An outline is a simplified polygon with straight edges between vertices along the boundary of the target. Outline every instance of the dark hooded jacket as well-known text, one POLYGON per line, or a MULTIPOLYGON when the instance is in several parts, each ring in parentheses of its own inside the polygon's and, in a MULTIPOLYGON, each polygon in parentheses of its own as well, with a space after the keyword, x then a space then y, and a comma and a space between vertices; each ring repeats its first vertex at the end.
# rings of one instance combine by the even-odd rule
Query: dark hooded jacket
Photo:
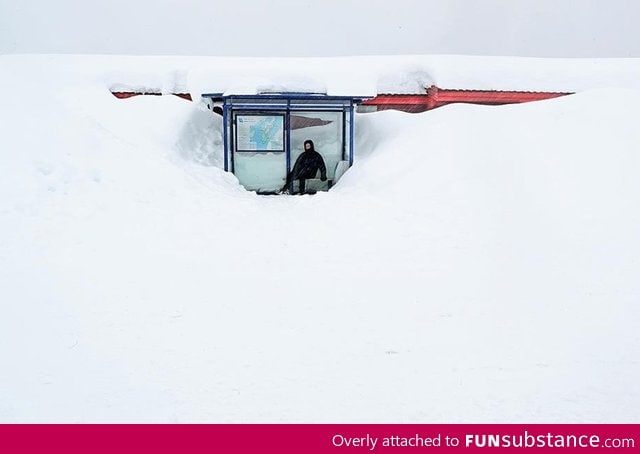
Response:
POLYGON ((311 147, 309 150, 305 150, 298 158, 295 163, 289 180, 304 179, 314 179, 319 169, 321 173, 321 178, 324 182, 326 179, 326 166, 321 154, 314 150, 314 145, 311 140, 307 140, 304 144, 310 143, 311 147))

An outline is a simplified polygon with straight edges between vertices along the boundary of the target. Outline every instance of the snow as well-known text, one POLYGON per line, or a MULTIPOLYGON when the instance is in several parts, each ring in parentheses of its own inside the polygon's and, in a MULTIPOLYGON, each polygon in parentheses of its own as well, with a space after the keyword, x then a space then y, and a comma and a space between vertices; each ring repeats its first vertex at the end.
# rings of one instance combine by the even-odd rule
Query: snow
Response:
POLYGON ((265 58, 97 56, 93 55, 2 55, 4 77, 11 73, 22 78, 43 72, 48 76, 46 80, 39 79, 30 84, 23 80, 21 86, 40 91, 51 89, 59 82, 65 87, 72 86, 76 89, 80 80, 92 87, 104 86, 113 91, 130 91, 154 93, 168 93, 191 92, 197 99, 201 93, 251 94, 261 92, 297 91, 353 96, 373 96, 378 93, 424 93, 424 88, 434 84, 442 88, 573 92, 602 88, 640 88, 640 58, 568 59, 456 56, 452 55, 315 58, 265 58))
POLYGON ((638 147, 640 104, 639 60, 556 60, 465 57, 360 57, 336 59, 254 59, 76 56, 0 56, 0 299, 3 315, 0 319, 0 422, 637 422, 640 405, 639 265, 640 195, 638 147), (421 114, 385 112, 357 115, 356 163, 330 192, 311 196, 265 197, 243 190, 233 175, 222 171, 220 120, 199 104, 170 96, 117 99, 108 92, 118 85, 166 93, 304 88, 354 95, 419 87, 430 82, 442 87, 580 91, 577 95, 524 105, 495 107, 454 105, 421 114))

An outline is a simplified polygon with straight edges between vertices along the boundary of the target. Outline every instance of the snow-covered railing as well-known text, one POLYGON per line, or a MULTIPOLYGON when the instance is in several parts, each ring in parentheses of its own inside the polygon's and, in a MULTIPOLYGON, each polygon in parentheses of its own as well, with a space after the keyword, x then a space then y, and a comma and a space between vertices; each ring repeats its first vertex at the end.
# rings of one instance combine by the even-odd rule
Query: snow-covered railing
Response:
MULTIPOLYGON (((144 92, 122 91, 112 91, 111 93, 117 98, 122 99, 126 99, 131 97, 145 95, 157 96, 161 96, 164 94, 159 92, 144 92)), ((186 100, 192 101, 191 93, 171 93, 171 95, 177 96, 186 100)))
POLYGON ((426 94, 381 94, 371 99, 364 101, 361 105, 372 107, 376 110, 399 110, 407 112, 422 112, 453 103, 468 103, 490 105, 497 105, 521 103, 550 99, 573 94, 569 92, 543 92, 521 91, 442 89, 436 86, 431 86, 426 90, 426 94))

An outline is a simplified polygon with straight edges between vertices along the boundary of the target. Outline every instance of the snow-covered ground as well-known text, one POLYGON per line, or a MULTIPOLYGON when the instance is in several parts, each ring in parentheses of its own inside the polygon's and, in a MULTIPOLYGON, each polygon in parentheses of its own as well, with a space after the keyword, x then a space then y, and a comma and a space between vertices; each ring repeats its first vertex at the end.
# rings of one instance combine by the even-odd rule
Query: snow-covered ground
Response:
POLYGON ((640 60, 558 60, 443 57, 417 57, 292 60, 37 56, 0 56, 0 422, 639 422, 640 408, 640 207, 640 76, 640 60), (116 99, 108 91, 115 87, 188 92, 306 89, 358 95, 414 88, 434 83, 442 87, 580 91, 577 95, 526 105, 492 107, 453 105, 422 114, 387 112, 357 115, 357 161, 332 191, 311 196, 262 197, 243 189, 233 175, 221 171, 220 119, 201 106, 172 96, 116 99))

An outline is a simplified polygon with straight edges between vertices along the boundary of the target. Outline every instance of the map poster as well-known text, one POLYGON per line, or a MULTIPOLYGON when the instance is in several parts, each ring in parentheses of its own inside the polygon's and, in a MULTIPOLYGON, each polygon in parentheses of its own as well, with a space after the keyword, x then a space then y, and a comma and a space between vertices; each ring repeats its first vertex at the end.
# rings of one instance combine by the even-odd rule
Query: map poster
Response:
POLYGON ((236 118, 237 144, 236 151, 253 151, 284 152, 284 115, 238 115, 236 118))

